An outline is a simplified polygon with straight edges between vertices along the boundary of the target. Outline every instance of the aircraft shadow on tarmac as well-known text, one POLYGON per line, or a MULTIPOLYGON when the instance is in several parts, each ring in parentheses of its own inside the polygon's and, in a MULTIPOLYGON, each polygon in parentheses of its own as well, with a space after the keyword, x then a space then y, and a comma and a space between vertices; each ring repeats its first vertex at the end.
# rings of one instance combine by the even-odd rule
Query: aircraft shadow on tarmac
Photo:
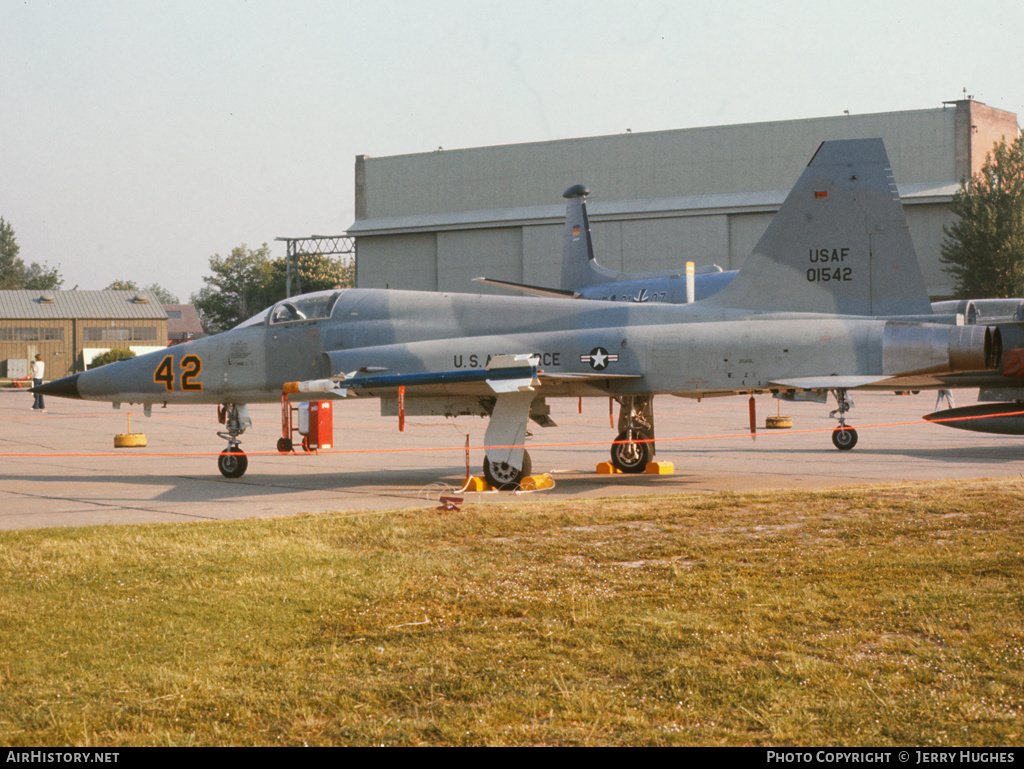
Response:
MULTIPOLYGON (((824 454, 826 459, 835 460, 829 463, 829 473, 841 478, 840 461, 847 461, 854 467, 858 459, 866 456, 877 457, 891 457, 908 461, 919 459, 934 461, 945 461, 956 464, 986 464, 1016 462, 1021 459, 1022 449, 1018 443, 1006 443, 981 445, 909 448, 887 448, 883 446, 866 446, 863 442, 851 452, 846 453, 809 447, 803 448, 787 448, 775 450, 781 463, 784 456, 803 456, 819 458, 824 454)), ((751 448, 726 448, 700 449, 700 453, 720 455, 725 454, 748 455, 751 448)), ((665 452, 665 458, 673 459, 669 452, 665 452)), ((676 461, 677 473, 681 462, 676 461)))
POLYGON ((95 498, 99 494, 83 492, 80 484, 143 487, 168 487, 154 497, 135 498, 117 494, 102 497, 105 502, 129 501, 206 502, 232 501, 249 497, 315 492, 385 496, 394 493, 404 496, 423 487, 444 482, 459 488, 462 482, 457 468, 447 467, 419 468, 414 471, 390 472, 386 470, 291 474, 250 472, 243 479, 227 480, 218 475, 182 475, 99 473, 82 476, 7 473, 0 476, 4 481, 29 483, 38 488, 48 488, 46 496, 56 498, 95 498))
MULTIPOLYGON (((133 474, 113 473, 78 476, 9 473, 0 476, 10 482, 21 482, 49 488, 46 497, 76 499, 102 498, 106 504, 169 503, 223 503, 261 497, 311 493, 343 499, 355 496, 433 499, 446 486, 457 491, 463 483, 463 470, 456 465, 445 464, 441 466, 391 469, 346 470, 342 467, 320 472, 250 472, 242 479, 228 480, 216 474, 133 474), (81 483, 116 486, 157 487, 163 489, 153 497, 128 497, 113 490, 109 496, 94 488, 91 492, 78 487, 81 483)), ((1018 442, 1002 441, 964 446, 908 448, 861 445, 848 455, 818 448, 791 448, 770 450, 758 472, 805 477, 812 464, 814 472, 843 482, 846 466, 853 482, 863 482, 858 473, 859 460, 870 458, 872 466, 881 458, 890 464, 907 463, 909 472, 917 461, 984 468, 1018 462, 1022 452, 1018 442), (807 458, 793 465, 792 457, 807 458)), ((675 463, 674 475, 599 475, 580 467, 554 470, 555 483, 560 493, 591 492, 600 486, 613 496, 617 490, 684 491, 688 485, 723 475, 721 466, 707 466, 701 457, 748 456, 759 449, 741 446, 703 449, 692 452, 665 450, 661 456, 675 463)), ((578 464, 561 461, 560 466, 578 464)))

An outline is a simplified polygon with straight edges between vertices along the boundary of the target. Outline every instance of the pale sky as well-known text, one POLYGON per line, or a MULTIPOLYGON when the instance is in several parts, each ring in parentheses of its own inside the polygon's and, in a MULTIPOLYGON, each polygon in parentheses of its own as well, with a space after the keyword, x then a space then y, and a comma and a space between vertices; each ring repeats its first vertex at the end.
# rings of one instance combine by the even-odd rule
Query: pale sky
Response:
POLYGON ((14 227, 23 260, 59 266, 67 288, 100 289, 116 279, 162 284, 185 301, 202 286, 211 255, 268 242, 277 256, 285 253, 275 237, 343 233, 354 219, 353 167, 356 154, 376 156, 632 132, 938 107, 965 94, 1024 118, 1024 4, 1014 0, 975 3, 925 0, 655 2, 644 0, 517 0, 513 2, 234 0, 0 0, 0 215, 14 227))

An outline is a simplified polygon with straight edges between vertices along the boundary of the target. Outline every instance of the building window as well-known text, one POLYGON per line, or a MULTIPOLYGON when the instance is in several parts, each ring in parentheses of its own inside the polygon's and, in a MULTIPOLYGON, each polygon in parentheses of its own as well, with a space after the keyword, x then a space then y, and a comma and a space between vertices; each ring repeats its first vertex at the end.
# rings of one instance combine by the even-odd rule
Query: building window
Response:
POLYGON ((5 327, 0 329, 0 341, 8 342, 64 341, 63 327, 55 328, 51 327, 5 327))
POLYGON ((134 328, 124 327, 93 327, 83 329, 83 340, 87 342, 108 342, 157 341, 157 327, 138 327, 134 328))

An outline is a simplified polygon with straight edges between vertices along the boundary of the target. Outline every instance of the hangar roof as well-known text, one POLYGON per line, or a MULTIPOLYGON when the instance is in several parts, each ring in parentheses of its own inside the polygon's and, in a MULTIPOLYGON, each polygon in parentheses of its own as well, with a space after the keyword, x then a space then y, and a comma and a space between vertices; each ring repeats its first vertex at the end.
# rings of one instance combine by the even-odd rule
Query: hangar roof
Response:
POLYGON ((788 190, 823 140, 882 137, 898 184, 958 182, 965 174, 957 167, 957 108, 941 108, 610 135, 382 157, 357 156, 356 177, 356 233, 362 222, 421 215, 442 215, 458 212, 519 209, 560 202, 559 192, 574 183, 585 183, 595 194, 590 207, 600 201, 659 200, 681 197, 701 198, 788 190))
POLYGON ((150 291, 140 290, 123 291, 119 290, 66 291, 56 290, 0 290, 0 319, 57 319, 78 318, 111 319, 158 319, 165 320, 167 316, 157 296, 150 291))

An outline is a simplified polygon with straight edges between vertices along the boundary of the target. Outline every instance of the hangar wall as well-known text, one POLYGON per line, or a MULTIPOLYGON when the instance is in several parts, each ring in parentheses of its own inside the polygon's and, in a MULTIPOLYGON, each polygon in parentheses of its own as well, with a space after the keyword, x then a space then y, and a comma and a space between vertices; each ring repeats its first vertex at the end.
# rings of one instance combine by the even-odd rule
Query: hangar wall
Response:
POLYGON ((1016 115, 967 99, 933 109, 607 136, 373 158, 359 155, 356 160, 356 220, 347 233, 356 237, 357 286, 479 292, 499 291, 471 281, 479 275, 542 285, 557 285, 560 273, 561 227, 565 212, 561 192, 576 182, 586 184, 592 193, 588 201, 595 249, 600 264, 626 272, 681 269, 687 260, 738 269, 823 139, 883 137, 930 293, 935 297, 948 295, 951 284, 939 261, 942 227, 953 219, 947 207, 962 178, 979 169, 992 143, 1004 136, 1011 140, 1019 132, 1016 115))

